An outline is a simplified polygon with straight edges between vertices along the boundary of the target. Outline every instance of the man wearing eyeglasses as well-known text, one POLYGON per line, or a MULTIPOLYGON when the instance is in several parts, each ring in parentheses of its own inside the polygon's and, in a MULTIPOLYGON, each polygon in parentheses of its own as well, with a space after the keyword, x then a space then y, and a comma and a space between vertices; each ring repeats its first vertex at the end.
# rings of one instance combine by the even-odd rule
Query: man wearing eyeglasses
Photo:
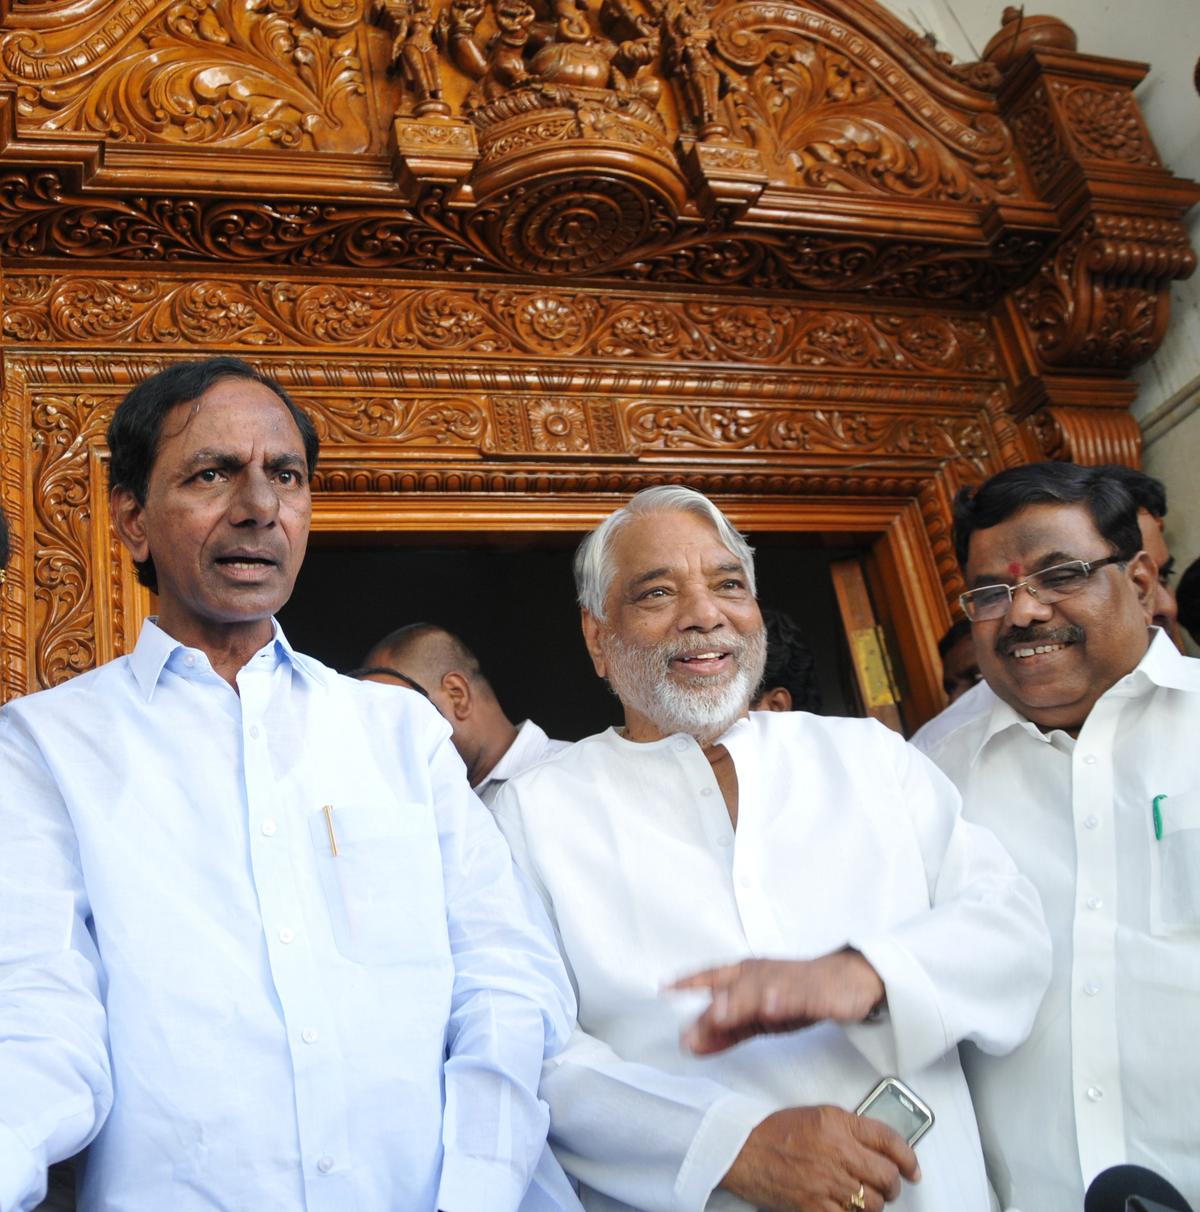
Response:
POLYGON ((1200 1203, 1200 1052, 1193 1041, 1200 984, 1200 662, 1181 656, 1166 633, 1152 624, 1159 587, 1157 566, 1143 548, 1136 501, 1125 484, 1102 469, 1047 463, 1006 470, 955 500, 955 544, 968 587, 962 598, 983 675, 998 701, 929 747, 929 754, 961 789, 966 818, 993 829, 1041 894, 1054 943, 1055 975, 1028 1042, 1006 1057, 987 1057, 969 1045, 963 1050, 992 1180, 1005 1206, 1029 1212, 1081 1208, 1086 1186, 1105 1167, 1130 1162, 1162 1172, 1194 1204, 1200 1203))

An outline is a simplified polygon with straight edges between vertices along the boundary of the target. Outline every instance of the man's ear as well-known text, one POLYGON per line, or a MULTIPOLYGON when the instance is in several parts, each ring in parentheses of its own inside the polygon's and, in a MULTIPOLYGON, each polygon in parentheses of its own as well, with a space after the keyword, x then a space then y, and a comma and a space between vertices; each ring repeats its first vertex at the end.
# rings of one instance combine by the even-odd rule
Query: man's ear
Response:
POLYGON ((587 650, 592 660, 596 674, 602 678, 607 678, 607 669, 603 649, 600 640, 602 625, 588 610, 581 610, 581 627, 587 650))
POLYGON ((452 720, 462 721, 470 716, 473 706, 473 693, 469 679, 457 671, 451 671, 443 676, 441 683, 442 692, 448 700, 452 714, 452 720))
POLYGON ((1134 587, 1138 602, 1143 611, 1147 626, 1153 621, 1154 609, 1159 587, 1157 566, 1145 550, 1139 552, 1126 566, 1126 574, 1134 587))
POLYGON ((756 703, 752 705, 751 709, 778 712, 789 712, 793 710, 793 700, 789 690, 783 686, 778 686, 765 693, 756 703))
POLYGON ((122 485, 111 489, 109 501, 110 515, 113 527, 122 544, 129 550, 135 563, 143 563, 149 558, 150 552, 145 523, 145 507, 136 497, 132 490, 122 485))

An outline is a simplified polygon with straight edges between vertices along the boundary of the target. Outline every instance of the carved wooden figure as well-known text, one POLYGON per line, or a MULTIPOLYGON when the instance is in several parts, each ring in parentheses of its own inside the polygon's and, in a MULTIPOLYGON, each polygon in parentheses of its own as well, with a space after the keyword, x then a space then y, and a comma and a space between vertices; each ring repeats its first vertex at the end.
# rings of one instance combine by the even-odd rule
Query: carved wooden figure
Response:
POLYGON ((1009 12, 983 63, 955 65, 870 0, 190 0, 81 0, 71 5, 0 1, 0 291, 3 295, 0 499, 14 527, 10 575, 0 591, 0 698, 59 681, 129 647, 147 602, 105 526, 105 424, 128 385, 177 357, 233 350, 277 376, 314 415, 325 448, 315 484, 315 527, 343 537, 365 530, 581 531, 642 485, 680 481, 712 494, 741 526, 856 544, 879 622, 896 646, 904 723, 914 725, 941 705, 934 648, 959 587, 948 535, 950 499, 958 485, 1032 456, 1138 462, 1129 370, 1155 351, 1167 324, 1169 286, 1196 264, 1180 220, 1199 193, 1162 166, 1132 95, 1146 68, 1080 53, 1061 21, 1009 12))

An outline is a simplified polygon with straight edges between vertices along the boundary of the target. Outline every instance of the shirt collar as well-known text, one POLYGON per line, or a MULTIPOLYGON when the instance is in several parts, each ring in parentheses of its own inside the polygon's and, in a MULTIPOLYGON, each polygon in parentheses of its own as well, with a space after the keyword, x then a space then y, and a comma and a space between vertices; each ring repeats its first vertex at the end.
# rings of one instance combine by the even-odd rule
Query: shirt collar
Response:
MULTIPOLYGON (((1149 645, 1139 664, 1107 690, 1101 698, 1114 697, 1133 698, 1159 687, 1187 691, 1200 691, 1200 660, 1183 656, 1162 628, 1151 627, 1149 645)), ((990 740, 1010 728, 1019 727, 1039 740, 1049 743, 1050 736, 1004 701, 997 697, 971 759, 973 764, 990 740)))
POLYGON ((487 783, 505 781, 513 777, 522 770, 527 762, 526 755, 530 750, 545 743, 546 735, 542 729, 531 720, 525 720, 518 728, 516 737, 489 773, 475 789, 477 793, 487 783))
MULTIPOLYGON (((134 650, 130 655, 129 662, 134 677, 145 700, 150 703, 164 670, 176 653, 198 653, 198 650, 190 649, 157 626, 157 618, 152 616, 144 621, 134 650)), ((324 686, 329 673, 319 662, 296 652, 291 646, 276 620, 272 619, 273 637, 251 660, 256 660, 261 654, 274 653, 276 664, 285 661, 314 683, 324 686)))

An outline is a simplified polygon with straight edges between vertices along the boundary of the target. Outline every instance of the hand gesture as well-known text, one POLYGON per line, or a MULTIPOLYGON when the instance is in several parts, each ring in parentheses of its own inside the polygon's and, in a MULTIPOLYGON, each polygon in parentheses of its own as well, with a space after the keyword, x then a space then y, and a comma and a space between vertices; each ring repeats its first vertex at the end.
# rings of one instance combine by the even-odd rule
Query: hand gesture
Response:
POLYGON ((708 988, 713 998, 707 1010, 683 1033, 683 1042, 693 1052, 701 1055, 721 1051, 753 1035, 794 1031, 827 1020, 846 1023, 862 1021, 883 1003, 885 992, 882 980, 861 953, 847 949, 810 961, 784 961, 753 959, 700 972, 674 983, 670 988, 680 990, 708 988))

